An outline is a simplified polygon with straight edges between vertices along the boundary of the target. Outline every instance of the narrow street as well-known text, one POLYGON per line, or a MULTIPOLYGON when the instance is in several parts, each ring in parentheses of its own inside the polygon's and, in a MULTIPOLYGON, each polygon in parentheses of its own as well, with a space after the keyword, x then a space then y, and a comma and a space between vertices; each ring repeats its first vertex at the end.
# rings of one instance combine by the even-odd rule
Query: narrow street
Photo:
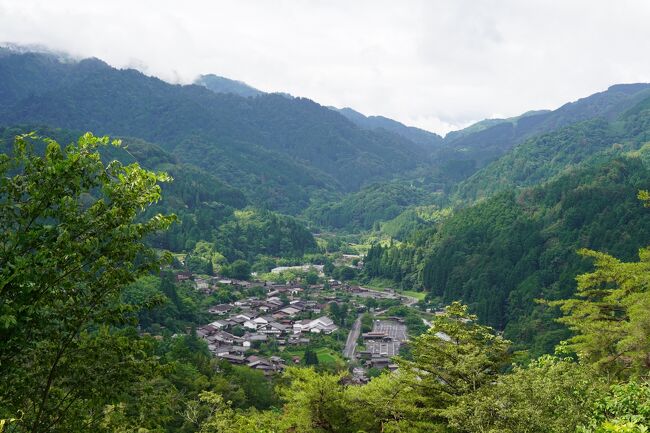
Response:
POLYGON ((361 320, 362 314, 360 314, 355 321, 349 334, 346 343, 345 347, 343 351, 343 356, 348 359, 353 359, 355 349, 357 344, 357 340, 360 334, 361 324, 361 320))

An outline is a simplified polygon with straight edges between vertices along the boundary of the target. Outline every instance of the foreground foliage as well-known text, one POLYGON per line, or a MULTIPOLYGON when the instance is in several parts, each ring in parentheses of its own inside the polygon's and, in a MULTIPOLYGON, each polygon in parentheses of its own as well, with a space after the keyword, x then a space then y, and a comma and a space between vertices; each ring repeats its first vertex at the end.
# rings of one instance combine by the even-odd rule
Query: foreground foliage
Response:
POLYGON ((157 269, 164 260, 142 242, 148 234, 168 227, 174 218, 159 215, 137 223, 137 214, 160 198, 159 182, 168 180, 168 176, 145 171, 136 164, 125 166, 115 161, 106 165, 102 163, 97 149, 110 143, 107 139, 86 134, 75 144, 63 148, 53 140, 46 140, 47 148, 44 157, 34 155, 32 143, 37 137, 23 136, 17 138, 12 157, 0 155, 0 258, 0 378, 0 416, 20 415, 20 431, 70 431, 93 427, 99 420, 105 403, 125 391, 129 384, 150 369, 145 356, 147 343, 109 327, 122 322, 126 308, 117 301, 122 287, 152 269, 157 269))
POLYGON ((590 270, 590 258, 575 253, 581 249, 600 250, 625 260, 632 260, 641 248, 650 242, 650 215, 636 199, 637 191, 647 186, 650 181, 645 149, 640 153, 613 159, 571 171, 539 187, 516 192, 505 192, 476 205, 457 211, 440 222, 412 234, 407 242, 391 245, 376 245, 369 250, 364 271, 371 277, 389 278, 406 287, 421 287, 445 304, 460 299, 467 303, 483 322, 500 330, 521 349, 528 349, 533 356, 553 352, 554 345, 568 336, 564 328, 554 323, 555 313, 536 304, 535 299, 559 300, 570 297, 575 289, 574 277, 590 270))

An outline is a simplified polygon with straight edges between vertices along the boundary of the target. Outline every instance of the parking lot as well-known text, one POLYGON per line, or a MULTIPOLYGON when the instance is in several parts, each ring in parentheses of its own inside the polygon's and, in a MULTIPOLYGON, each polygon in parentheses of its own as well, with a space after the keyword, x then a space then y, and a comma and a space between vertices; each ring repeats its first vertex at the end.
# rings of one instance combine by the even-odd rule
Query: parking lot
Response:
POLYGON ((395 340, 400 341, 405 341, 407 338, 406 332, 407 330, 405 325, 396 321, 392 320, 379 320, 374 322, 373 328, 373 332, 381 332, 386 333, 390 337, 395 340))
POLYGON ((405 325, 395 321, 388 321, 383 320, 379 321, 375 321, 373 327, 373 332, 381 332, 387 334, 393 341, 370 340, 366 340, 365 345, 367 350, 374 354, 378 354, 382 356, 390 357, 398 355, 401 342, 407 339, 405 325))

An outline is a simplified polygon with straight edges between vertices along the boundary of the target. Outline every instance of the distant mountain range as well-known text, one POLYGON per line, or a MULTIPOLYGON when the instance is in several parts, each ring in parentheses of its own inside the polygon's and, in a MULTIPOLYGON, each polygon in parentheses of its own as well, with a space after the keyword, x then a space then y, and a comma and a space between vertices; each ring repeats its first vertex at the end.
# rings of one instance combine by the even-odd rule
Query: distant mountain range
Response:
POLYGON ((439 148, 442 144, 443 140, 441 136, 431 132, 414 127, 407 126, 397 121, 381 116, 366 116, 350 108, 344 108, 340 109, 332 108, 350 120, 363 129, 376 130, 380 129, 394 133, 422 146, 424 151, 430 151, 439 148))
POLYGON ((212 74, 208 74, 206 75, 202 75, 194 81, 194 84, 203 86, 216 93, 229 93, 245 97, 252 97, 261 95, 265 93, 248 85, 243 82, 226 78, 212 74))
MULTIPOLYGON (((380 116, 366 116, 350 108, 327 108, 309 99, 262 92, 244 83, 210 74, 199 77, 193 85, 173 85, 131 69, 116 69, 97 59, 74 60, 58 54, 36 53, 14 48, 0 49, 0 125, 32 124, 139 138, 158 145, 183 163, 192 164, 243 192, 251 204, 296 215, 315 203, 339 202, 343 196, 377 183, 405 180, 426 192, 410 195, 418 200, 429 200, 433 191, 442 192, 444 196, 456 190, 458 185, 529 139, 581 122, 596 119, 612 120, 650 96, 650 84, 615 85, 604 91, 565 105, 556 110, 529 112, 513 118, 485 120, 445 137, 380 116)), ((372 187, 372 194, 374 207, 381 207, 380 191, 397 190, 372 187)), ((373 219, 359 216, 359 220, 368 222, 373 219)))
POLYGON ((318 192, 330 196, 354 190, 369 182, 393 178, 431 162, 431 155, 423 154, 420 146, 398 135, 381 130, 368 130, 360 128, 338 113, 305 98, 288 98, 275 94, 262 94, 252 98, 229 93, 216 93, 198 85, 173 85, 131 69, 118 70, 97 59, 87 59, 76 62, 62 62, 55 56, 39 53, 17 53, 5 51, 0 58, 0 124, 9 125, 25 123, 40 124, 78 130, 90 130, 96 133, 137 137, 157 144, 178 157, 180 161, 196 164, 229 183, 245 191, 254 204, 288 212, 296 212, 308 205, 312 196, 318 192))

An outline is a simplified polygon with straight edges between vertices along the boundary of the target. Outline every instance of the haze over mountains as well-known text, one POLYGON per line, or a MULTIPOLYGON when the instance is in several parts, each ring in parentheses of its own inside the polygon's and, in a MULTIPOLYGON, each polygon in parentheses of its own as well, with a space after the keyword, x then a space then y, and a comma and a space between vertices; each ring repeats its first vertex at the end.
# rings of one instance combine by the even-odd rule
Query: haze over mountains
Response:
POLYGON ((245 97, 258 96, 265 93, 246 84, 240 81, 233 80, 212 74, 205 75, 202 75, 195 80, 194 84, 203 86, 216 93, 230 93, 245 97))

